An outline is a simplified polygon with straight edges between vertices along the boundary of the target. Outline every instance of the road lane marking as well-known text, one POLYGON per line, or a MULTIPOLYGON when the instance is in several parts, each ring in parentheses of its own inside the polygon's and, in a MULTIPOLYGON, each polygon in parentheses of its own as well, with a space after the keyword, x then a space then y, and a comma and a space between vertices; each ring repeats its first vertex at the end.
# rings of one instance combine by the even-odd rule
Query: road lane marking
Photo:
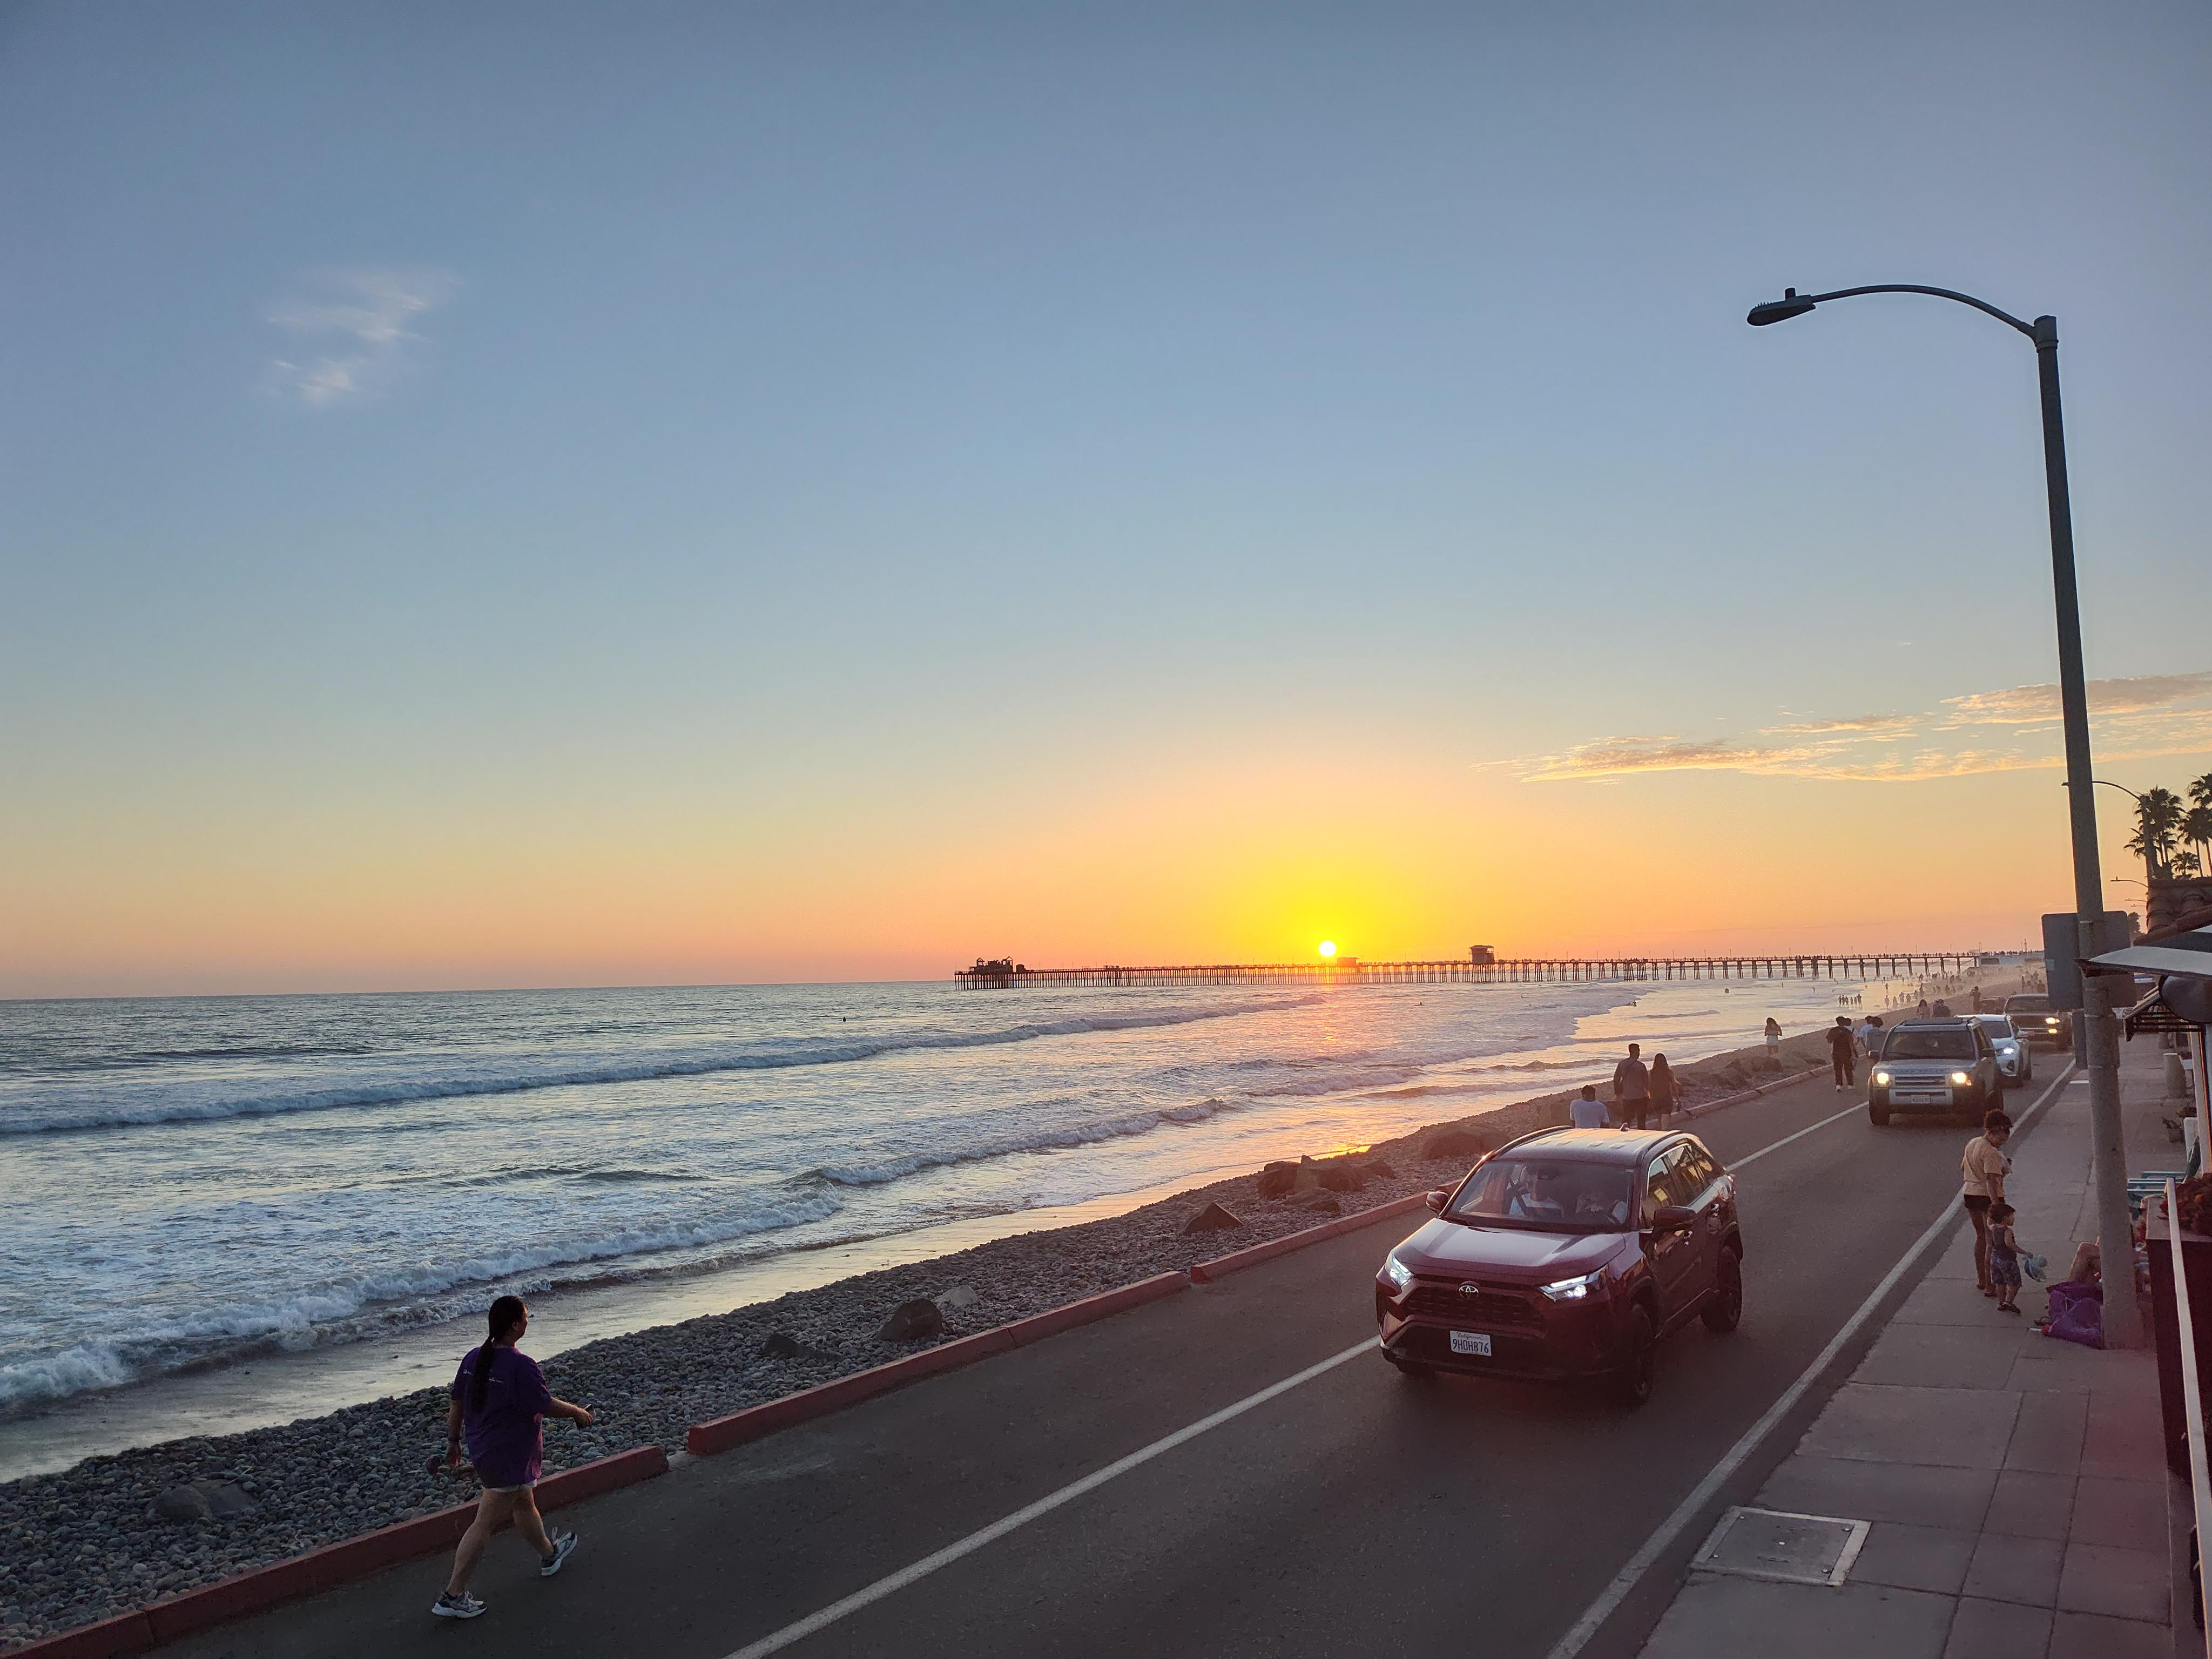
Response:
MULTIPOLYGON (((1376 1351, 1371 1337, 1144 1447, 1082 1478, 805 1618, 732 1652, 726 1659, 757 1659, 777 1652, 922 1579, 1123 1474, 1360 1356, 1376 1351)), ((1863 1102, 1747 1154, 1728 1167, 1733 1171, 1863 1109, 1863 1102)), ((1904 1270, 1901 1262, 1814 1364, 1816 1373, 1904 1270)), ((1803 1390, 1812 1372, 1752 1432, 1759 1436, 1803 1390)), ((1586 1633, 1571 1646, 1555 1649, 1551 1659, 1565 1659, 1588 1638, 1586 1633)), ((1905 1257, 1908 1262, 1936 1231, 1932 1228, 1905 1257)), ((1739 1462, 1749 1447, 1741 1441, 1729 1455, 1739 1462)), ((1956 1218, 1948 1211, 1938 1226, 1956 1218)), ((2042 1107, 2040 1099, 2021 1121, 2042 1107)), ((1702 1503, 1703 1485, 1692 1498, 1702 1503)))
MULTIPOLYGON (((1958 1224, 1963 1211, 1948 1203, 1942 1213, 1908 1249, 1812 1362, 1660 1525, 1549 1652, 1547 1659, 1574 1659, 1644 1576, 1692 1524, 1735 1474, 1808 1391, 1934 1241, 1958 1224)), ((2015 1121, 2023 1127, 2068 1082, 2072 1071, 2055 1080, 2015 1121)))
POLYGON ((1819 1130, 1862 1110, 1865 1105, 1862 1101, 1772 1143, 1726 1165, 1731 1174, 1762 1158, 1819 1130))
POLYGON ((1353 1359, 1375 1351, 1375 1340, 1370 1336, 1356 1345, 1224 1407, 1109 1464, 803 1619, 734 1651, 727 1659, 755 1659, 775 1653, 923 1578, 1120 1476, 1353 1359))

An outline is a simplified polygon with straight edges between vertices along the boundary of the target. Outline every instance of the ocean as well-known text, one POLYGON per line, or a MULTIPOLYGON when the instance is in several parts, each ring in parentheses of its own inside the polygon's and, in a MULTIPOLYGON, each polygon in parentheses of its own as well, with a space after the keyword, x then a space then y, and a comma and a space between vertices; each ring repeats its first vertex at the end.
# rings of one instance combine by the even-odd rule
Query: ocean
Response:
POLYGON ((1627 1039, 1683 1061, 1754 1042, 1769 1012, 1794 1031, 1823 1022, 1856 986, 1814 981, 1301 989, 1087 988, 968 993, 939 983, 0 1002, 0 1419, 265 1352, 336 1347, 478 1313, 494 1294, 644 1285, 893 1239, 949 1221, 981 1221, 1199 1182, 1279 1157, 1327 1152, 1605 1076, 1627 1039))

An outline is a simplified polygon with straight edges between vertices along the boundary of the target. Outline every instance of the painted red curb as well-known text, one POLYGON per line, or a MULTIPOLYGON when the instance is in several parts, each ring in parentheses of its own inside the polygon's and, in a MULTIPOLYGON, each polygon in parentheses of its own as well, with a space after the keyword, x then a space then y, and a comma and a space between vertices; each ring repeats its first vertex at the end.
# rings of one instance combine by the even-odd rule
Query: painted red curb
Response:
MULTIPOLYGON (((232 1577, 137 1611, 8 1650, 8 1659, 107 1659, 134 1653, 366 1577, 392 1565, 453 1546, 465 1531, 477 1506, 472 1503, 422 1516, 232 1577)), ((544 1478, 535 1490, 540 1510, 557 1509, 667 1472, 668 1459, 662 1447, 640 1447, 544 1478)))
POLYGON ((1145 1279, 823 1384, 690 1427, 685 1446, 694 1456, 714 1455, 931 1376, 957 1368, 1185 1290, 1191 1280, 1178 1271, 1145 1279))
POLYGON ((1212 1283, 1224 1276, 1391 1218, 1425 1207, 1426 1192, 1413 1194, 1390 1202, 1197 1264, 1188 1270, 1194 1283, 1212 1283))

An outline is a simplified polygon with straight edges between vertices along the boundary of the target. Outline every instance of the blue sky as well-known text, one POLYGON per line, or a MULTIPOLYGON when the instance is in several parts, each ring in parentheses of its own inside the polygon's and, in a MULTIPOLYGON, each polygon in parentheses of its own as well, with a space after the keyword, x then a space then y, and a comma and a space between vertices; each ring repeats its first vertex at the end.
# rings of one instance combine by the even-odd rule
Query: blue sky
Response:
MULTIPOLYGON (((1864 300, 1757 332, 1741 313, 1783 288, 1919 280, 2061 318, 2091 673, 2166 688, 2119 701, 2113 773, 2139 787, 2212 771, 2204 598, 2209 20, 2177 6, 1861 8, 1820 20, 1770 7, 1419 8, 5 8, 0 19, 0 838, 20 926, 0 944, 0 991, 775 975, 795 950, 819 973, 932 972, 1023 925, 1016 903, 971 942, 956 921, 989 878, 942 852, 987 823, 1037 884, 1120 884, 1113 905, 1024 951, 1191 947, 1158 858, 1052 871, 1051 845, 1138 802, 1156 823, 1248 768, 1260 811, 1464 812, 1526 830, 1480 855, 1540 884, 1545 823, 1596 811, 1634 834, 1747 812, 1871 872, 1899 852, 1836 823, 2001 822, 2008 880, 2063 884, 2063 826, 2029 720, 1960 733, 1959 704, 2054 677, 2032 350, 2004 328, 1935 301, 1864 300), (1886 748, 1778 732, 1873 714, 1904 721, 1886 748), (886 874, 955 919, 840 902, 886 874), (1562 756, 1654 757, 1601 783, 1562 756), (529 923, 588 894, 555 949, 529 923)), ((2006 926, 2048 906, 2033 893, 1980 910, 1901 892, 1887 938, 2006 926)), ((1689 928, 1720 890, 1689 885, 1675 904, 1570 927, 1617 949, 1689 928)), ((1436 888, 1443 939, 1486 921, 1416 858, 1398 885, 1436 888)), ((1816 922, 1747 893, 1740 925, 1816 922)))

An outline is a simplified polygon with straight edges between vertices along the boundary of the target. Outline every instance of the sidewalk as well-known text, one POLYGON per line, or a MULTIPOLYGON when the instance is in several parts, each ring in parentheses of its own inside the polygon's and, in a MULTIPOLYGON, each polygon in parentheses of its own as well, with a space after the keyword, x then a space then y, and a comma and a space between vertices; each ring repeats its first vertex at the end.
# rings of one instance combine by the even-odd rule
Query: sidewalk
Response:
MULTIPOLYGON (((1810 1563, 1811 1583, 1693 1569, 1642 1651, 1643 1659, 1723 1659, 1773 1653, 1923 1659, 2172 1659, 2166 1485, 2154 1362, 2148 1351, 2099 1352, 2041 1337, 2031 1327, 2044 1302, 2033 1283, 2023 1288, 2021 1316, 2004 1316, 1974 1287, 1971 1233, 1962 1226, 1753 1503, 1758 1509, 1868 1523, 1852 1557, 1848 1530, 1743 1518, 1729 1529, 1723 1554, 1741 1565, 1771 1569, 1790 1554, 1810 1563)), ((2010 1189, 2020 1239, 2063 1273, 2076 1242, 2094 1237, 2086 1082, 2078 1076, 2041 1113, 2016 1149, 2010 1189)), ((2180 1159, 2161 1127, 2160 1051, 2145 1037, 2122 1046, 2122 1079, 2130 1169, 2171 1167, 2180 1159)), ((1972 1133, 1964 1127, 1930 1149, 1950 1158, 1972 1133)), ((2013 1109, 2023 1109, 2046 1085, 2040 1078, 2013 1109)))

